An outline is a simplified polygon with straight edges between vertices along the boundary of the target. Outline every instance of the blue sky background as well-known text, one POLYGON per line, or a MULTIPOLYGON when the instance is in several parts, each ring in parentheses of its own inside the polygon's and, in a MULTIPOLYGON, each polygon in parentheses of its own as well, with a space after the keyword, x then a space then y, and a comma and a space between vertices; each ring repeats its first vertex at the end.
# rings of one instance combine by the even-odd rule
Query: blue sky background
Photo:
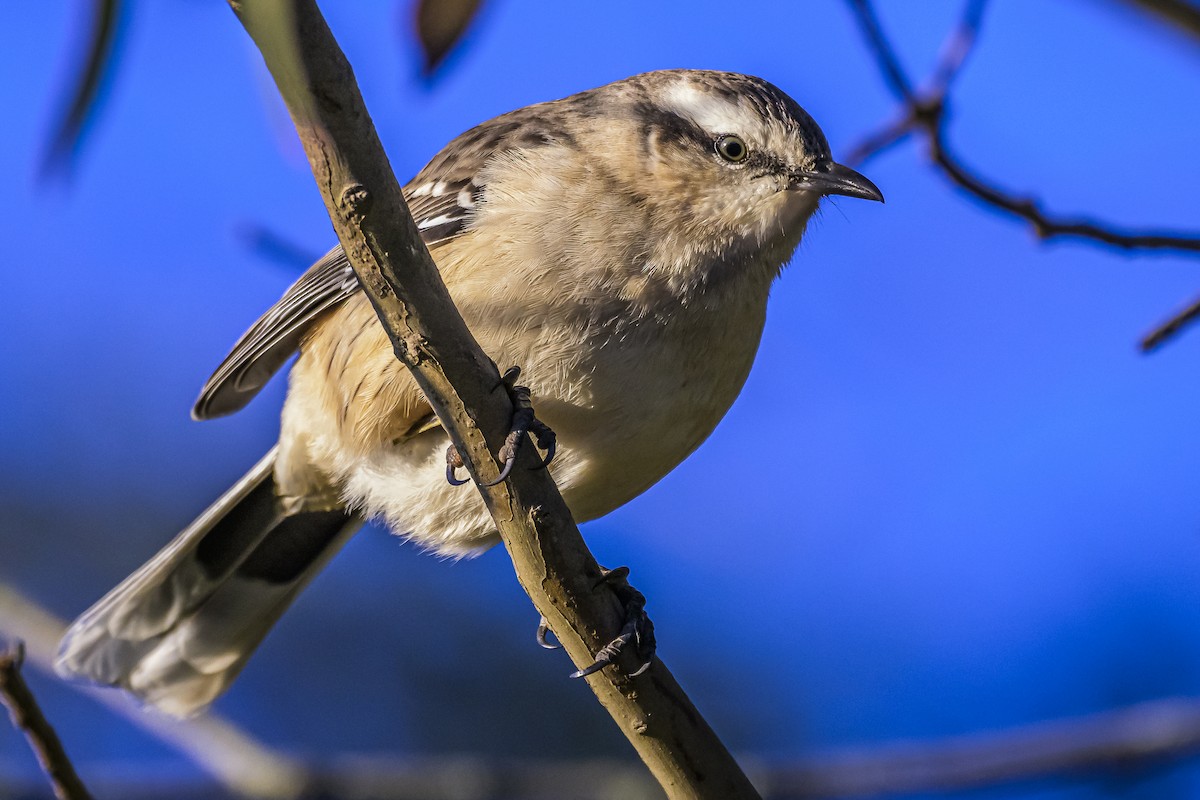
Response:
MULTIPOLYGON (((583 530, 600 563, 631 565, 634 583, 648 595, 663 657, 733 749, 783 759, 825 748, 967 733, 1102 710, 1143 700, 1200 693, 1199 329, 1148 358, 1135 352, 1138 337, 1200 292, 1200 258, 1131 256, 1081 243, 1037 244, 1024 227, 977 206, 924 165, 919 146, 908 143, 862 167, 887 195, 886 206, 844 199, 828 204, 774 291, 763 347, 744 393, 710 441, 649 493, 583 530)), ((319 255, 335 240, 301 151, 257 54, 223 2, 134 3, 116 78, 68 185, 41 185, 36 169, 81 43, 83 2, 0 7, 0 75, 4 309, 0 323, 0 577, 66 618, 75 615, 153 553, 261 455, 276 435, 282 380, 234 418, 200 424, 187 415, 199 387, 236 338, 299 273, 252 252, 240 231, 262 224, 319 255)), ((266 742, 320 759, 343 751, 566 756, 629 753, 585 686, 568 681, 569 662, 532 645, 535 616, 500 550, 472 562, 442 563, 368 527, 302 596, 217 708, 266 742)), ((649 69, 688 66, 757 73, 789 92, 819 121, 839 155, 895 111, 843 2, 555 4, 494 0, 433 86, 418 80, 405 3, 325 3, 330 24, 350 59, 398 176, 406 180, 451 137, 487 117, 649 69)), ((955 91, 950 139, 975 168, 1060 209, 1141 225, 1199 229, 1200 64, 1195 45, 1100 0, 993 3, 980 45, 955 91)), ((80 764, 193 772, 181 758, 49 677, 33 682, 80 764)), ((983 799, 1185 798, 1200 795, 1200 771, 1185 763, 1107 780, 1062 781, 963 794, 983 799)), ((926 73, 959 9, 957 2, 892 3, 879 10, 914 75, 926 73)), ((36 768, 17 735, 0 725, 0 774, 33 774, 36 768)))

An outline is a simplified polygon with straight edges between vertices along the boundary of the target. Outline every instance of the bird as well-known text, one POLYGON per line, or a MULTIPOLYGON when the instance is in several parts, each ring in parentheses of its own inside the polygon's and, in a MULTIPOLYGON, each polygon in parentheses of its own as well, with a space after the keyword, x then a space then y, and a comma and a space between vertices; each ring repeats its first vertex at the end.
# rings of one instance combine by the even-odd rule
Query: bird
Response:
MULTIPOLYGON (((581 523, 605 515, 650 488, 699 446, 731 407, 747 378, 763 332, 769 288, 794 254, 820 201, 833 194, 882 202, 881 191, 863 175, 834 161, 822 130, 794 99, 764 79, 731 72, 678 69, 649 72, 498 116, 455 137, 403 188, 409 208, 450 295, 474 336, 496 364, 520 365, 539 419, 557 434, 557 455, 549 468, 574 518, 581 523)), ((478 493, 446 481, 448 436, 394 351, 341 248, 337 246, 308 269, 239 340, 202 389, 192 416, 206 420, 242 409, 293 355, 277 445, 167 546, 78 618, 62 639, 55 667, 64 676, 124 688, 149 706, 181 718, 203 711, 229 686, 268 631, 302 589, 366 520, 377 520, 422 548, 452 558, 476 555, 498 542, 498 533, 478 493)))

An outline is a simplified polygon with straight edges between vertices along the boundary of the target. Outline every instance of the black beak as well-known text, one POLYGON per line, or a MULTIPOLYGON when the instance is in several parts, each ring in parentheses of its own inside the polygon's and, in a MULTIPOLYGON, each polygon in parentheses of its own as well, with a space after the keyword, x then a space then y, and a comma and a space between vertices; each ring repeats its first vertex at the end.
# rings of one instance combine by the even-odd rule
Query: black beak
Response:
POLYGON ((868 179, 851 168, 832 162, 817 166, 813 171, 793 173, 793 188, 817 192, 823 195, 840 195, 882 202, 884 198, 881 191, 868 179))

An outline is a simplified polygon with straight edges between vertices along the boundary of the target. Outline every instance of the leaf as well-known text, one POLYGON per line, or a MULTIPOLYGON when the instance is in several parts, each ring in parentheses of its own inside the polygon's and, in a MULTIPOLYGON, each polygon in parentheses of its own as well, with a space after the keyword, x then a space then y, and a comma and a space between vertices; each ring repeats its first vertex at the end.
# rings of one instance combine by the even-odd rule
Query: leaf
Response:
POLYGON ((42 162, 43 175, 58 170, 68 172, 82 142, 88 123, 98 107, 102 89, 110 79, 116 62, 118 34, 124 12, 124 3, 120 0, 92 0, 91 23, 88 36, 87 56, 66 95, 70 100, 64 103, 66 110, 54 133, 42 162))
POLYGON ((479 11, 481 0, 416 0, 416 31, 423 57, 422 72, 429 78, 443 62, 445 58, 461 39, 479 11))

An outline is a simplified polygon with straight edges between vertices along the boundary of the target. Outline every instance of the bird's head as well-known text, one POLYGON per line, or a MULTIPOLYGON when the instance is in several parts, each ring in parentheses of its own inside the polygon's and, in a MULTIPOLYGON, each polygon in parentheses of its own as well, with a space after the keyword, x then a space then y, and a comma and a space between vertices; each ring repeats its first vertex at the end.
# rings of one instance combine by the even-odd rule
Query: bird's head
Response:
POLYGON ((823 196, 836 195, 882 201, 882 193, 868 178, 834 161, 825 137, 813 119, 789 96, 763 79, 732 73, 696 70, 669 70, 642 74, 579 96, 598 118, 611 120, 609 131, 601 125, 601 137, 608 140, 602 167, 615 173, 619 184, 656 209, 656 229, 670 232, 674 252, 727 253, 737 258, 745 251, 762 252, 769 260, 786 261, 800 239, 806 222, 823 196))

